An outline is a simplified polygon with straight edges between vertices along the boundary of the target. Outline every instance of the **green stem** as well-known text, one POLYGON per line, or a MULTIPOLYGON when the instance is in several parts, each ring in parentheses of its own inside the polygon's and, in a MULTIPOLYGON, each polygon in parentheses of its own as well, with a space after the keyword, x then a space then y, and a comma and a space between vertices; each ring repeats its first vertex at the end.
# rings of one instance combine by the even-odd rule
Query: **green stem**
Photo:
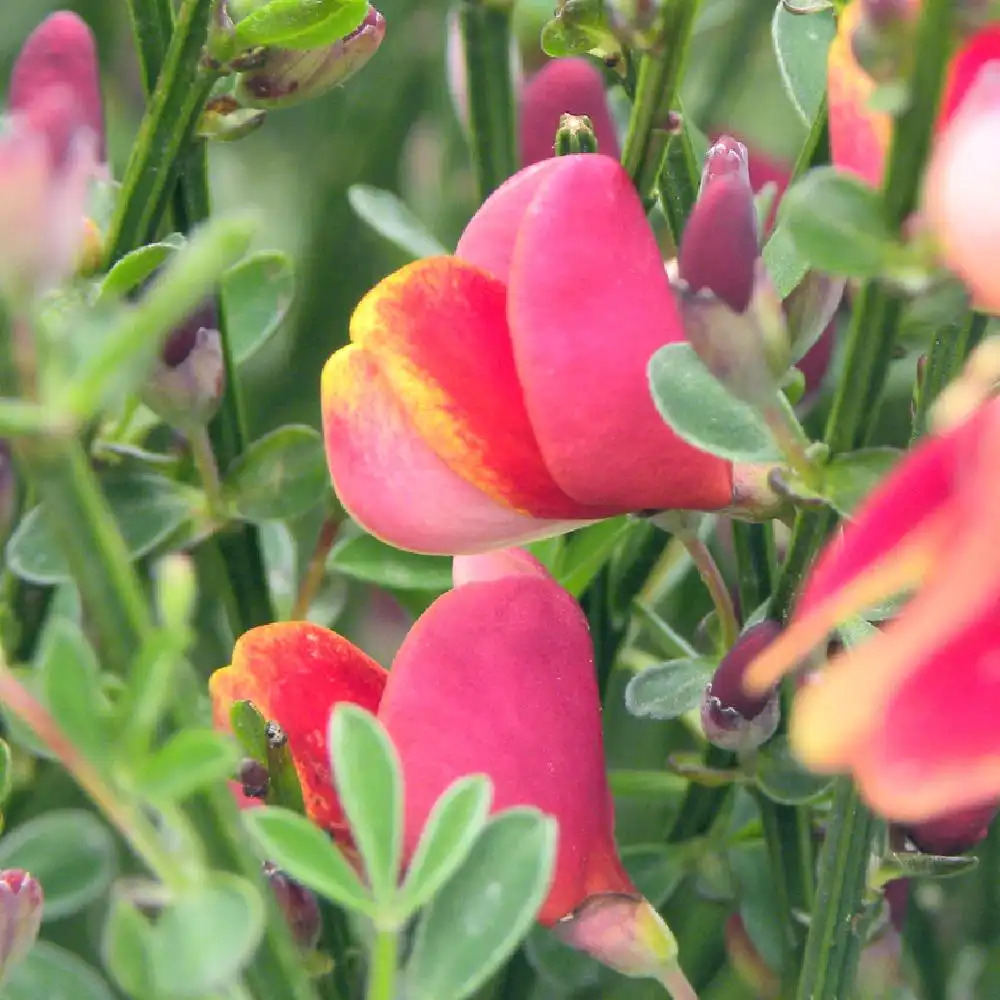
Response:
POLYGON ((191 431, 189 438, 189 445, 193 462, 198 471, 206 496, 210 515, 215 519, 222 519, 224 515, 223 487, 215 457, 207 431, 203 426, 191 431))
POLYGON ((126 0, 136 41, 144 90, 148 96, 153 92, 161 69, 173 27, 173 14, 169 0, 126 0))
POLYGON ((820 859, 819 883, 795 1000, 838 1000, 850 994, 862 940, 859 932, 871 846, 879 823, 861 803, 849 778, 842 778, 837 781, 828 827, 820 859))
POLYGON ((739 628, 733 603, 728 587, 711 552, 705 543, 695 532, 682 532, 679 536, 710 595, 721 627, 722 639, 725 649, 730 649, 735 643, 739 633, 739 628))
POLYGON ((517 169, 518 161, 513 90, 510 68, 511 12, 505 6, 492 5, 485 0, 461 0, 460 21, 464 45, 470 129, 472 138, 472 153, 479 197, 482 201, 517 169))
POLYGON ((368 986, 366 994, 367 1000, 395 1000, 395 986, 397 970, 398 932, 393 930, 376 930, 372 947, 368 986))
POLYGON ((622 162, 642 197, 647 197, 655 184, 670 136, 667 126, 676 101, 690 39, 700 5, 700 0, 688 0, 684 2, 667 4, 663 11, 664 25, 658 49, 644 56, 639 69, 635 100, 622 155, 622 162))
POLYGON ((925 433, 928 414, 931 406, 941 391, 958 372, 969 352, 979 341, 985 332, 988 320, 983 314, 968 313, 962 322, 944 326, 937 330, 930 350, 922 379, 917 385, 911 442, 925 433))
POLYGON ((307 567, 300 583, 290 615, 290 620, 303 620, 307 617, 309 609, 319 590, 325 577, 327 559, 336 541, 343 518, 339 511, 329 514, 322 522, 317 539, 307 567))
POLYGON ((112 262, 151 239, 163 213, 177 172, 178 159, 190 140, 206 100, 218 74, 201 66, 201 56, 208 29, 212 0, 184 0, 179 12, 160 75, 141 126, 122 181, 120 194, 108 239, 108 260, 112 262))

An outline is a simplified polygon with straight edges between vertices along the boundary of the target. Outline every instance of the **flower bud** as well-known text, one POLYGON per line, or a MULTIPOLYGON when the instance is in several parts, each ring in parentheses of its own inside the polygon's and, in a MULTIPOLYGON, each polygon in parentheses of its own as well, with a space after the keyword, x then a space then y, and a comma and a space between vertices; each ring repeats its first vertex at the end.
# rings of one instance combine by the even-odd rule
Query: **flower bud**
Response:
POLYGON ((701 710, 703 728, 707 739, 716 746, 733 751, 744 752, 756 749, 773 735, 780 719, 780 700, 776 689, 763 696, 752 696, 744 690, 743 679, 748 667, 762 650, 772 643, 781 632, 781 626, 775 621, 766 620, 747 629, 739 638, 720 663, 706 689, 701 710))
POLYGON ((758 254, 758 225, 749 173, 748 153, 744 144, 724 135, 709 149, 704 166, 699 196, 684 231, 678 259, 680 276, 694 293, 706 288, 736 313, 742 313, 748 308, 754 290, 755 264, 758 254))
POLYGON ((559 127, 556 133, 554 149, 557 156, 598 152, 598 144, 595 134, 593 125, 589 117, 584 115, 563 114, 560 119, 559 127))
POLYGON ((217 141, 234 141, 244 137, 263 125, 267 112, 257 108, 247 108, 243 106, 230 95, 221 95, 208 101, 198 123, 197 133, 202 138, 217 141))
POLYGON ((322 918, 316 898, 312 892, 289 877, 271 863, 264 863, 264 873, 286 918, 295 940, 302 949, 309 950, 316 948, 322 928, 322 918))
POLYGON ((920 851, 929 854, 949 856, 965 853, 987 836, 990 825, 1000 809, 1000 802, 992 801, 981 805, 961 810, 911 826, 904 827, 904 832, 920 851))
POLYGON ((270 109, 290 106, 312 99, 345 82, 365 65, 381 45, 386 29, 384 17, 370 4, 365 19, 353 32, 329 45, 314 49, 297 50, 274 47, 266 50, 259 66, 238 76, 237 96, 247 104, 270 109))
POLYGON ((42 918, 43 904, 43 893, 41 884, 26 871, 19 869, 11 869, 0 872, 0 981, 11 968, 22 960, 32 948, 38 936, 42 918))
POLYGON ((8 109, 15 113, 25 111, 50 88, 63 88, 73 96, 75 116, 80 126, 89 130, 96 145, 97 159, 103 163, 106 159, 105 133, 95 41, 90 29, 80 17, 70 11, 58 11, 46 18, 25 41, 11 74, 8 95, 8 109))
POLYGON ((168 423, 182 430, 202 426, 209 421, 216 411, 223 395, 225 370, 214 302, 205 304, 169 335, 142 394, 145 403, 168 423))
POLYGON ((937 243, 942 260, 972 291, 977 308, 1000 314, 1000 274, 995 263, 1000 257, 1000 204, 994 196, 996 184, 996 165, 1000 156, 1000 58, 983 64, 954 118, 937 140, 926 175, 923 204, 927 224, 937 243))

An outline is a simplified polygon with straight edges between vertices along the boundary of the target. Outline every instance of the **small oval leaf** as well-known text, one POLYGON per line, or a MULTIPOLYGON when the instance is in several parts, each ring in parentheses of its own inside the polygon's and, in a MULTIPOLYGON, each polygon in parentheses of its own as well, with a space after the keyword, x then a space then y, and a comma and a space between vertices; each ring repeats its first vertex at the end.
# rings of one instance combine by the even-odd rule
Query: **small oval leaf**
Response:
POLYGON ((288 425, 274 431, 252 443, 230 468, 226 483, 226 491, 239 515, 250 521, 290 519, 303 514, 317 503, 328 488, 328 474, 322 437, 314 428, 302 425, 288 425))
POLYGON ((663 720, 676 718, 700 706, 707 685, 711 679, 715 665, 707 659, 676 659, 649 667, 632 677, 626 688, 625 697, 626 708, 632 715, 663 720))
POLYGON ((210 730, 189 729, 176 733, 161 747, 136 767, 134 777, 139 792, 152 801, 178 802, 204 786, 221 781, 234 773, 238 761, 235 746, 227 736, 210 730))
POLYGON ((244 362, 257 352, 280 327, 292 304, 295 292, 295 282, 292 262, 286 254, 273 251, 265 251, 250 256, 227 272, 221 282, 227 326, 233 358, 236 364, 244 362))
POLYGON ((77 912, 104 894, 115 875, 117 864, 115 844, 109 829, 91 813, 83 810, 57 810, 43 815, 11 830, 0 842, 0 868, 22 868, 32 873, 42 885, 44 895, 43 920, 56 920, 77 912))
POLYGON ((11 969, 0 993, 0 1000, 84 1000, 115 1000, 115 995, 97 971, 72 952, 46 941, 39 941, 21 964, 11 969))
POLYGON ((754 777, 761 792, 773 801, 787 805, 798 805, 810 802, 822 796, 830 787, 832 779, 829 775, 820 775, 807 771, 795 758, 785 736, 779 735, 760 748, 756 756, 756 768, 754 777))
POLYGON ((489 821, 465 862, 424 911, 405 972, 405 991, 410 1000, 460 1000, 475 991, 497 968, 527 934, 548 891, 555 862, 557 821, 532 809, 520 808, 503 812, 489 821))
POLYGON ((772 23, 772 37, 779 70, 790 101, 805 125, 810 127, 819 110, 827 87, 827 53, 836 33, 836 23, 833 10, 825 7, 795 14, 788 11, 782 3, 777 3, 772 23))
POLYGON ((348 201, 356 214, 380 235, 414 259, 449 254, 447 248, 437 240, 404 202, 392 192, 363 184, 354 184, 348 190, 348 201))
POLYGON ((649 362, 648 374, 654 402, 661 416, 677 435, 693 446, 733 461, 760 462, 781 460, 781 453, 764 421, 754 409, 731 396, 725 388, 708 370, 688 343, 673 343, 660 348, 649 362))

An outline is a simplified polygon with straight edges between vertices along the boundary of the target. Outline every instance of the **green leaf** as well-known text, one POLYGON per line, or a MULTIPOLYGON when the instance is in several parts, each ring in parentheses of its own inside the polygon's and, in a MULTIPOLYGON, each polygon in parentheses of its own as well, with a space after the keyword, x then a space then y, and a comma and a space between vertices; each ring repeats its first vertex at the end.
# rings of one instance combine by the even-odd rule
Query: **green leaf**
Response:
POLYGON ((232 351, 236 363, 240 364, 255 354, 280 327, 293 301, 295 290, 293 265, 289 257, 281 252, 265 251, 248 257, 225 274, 222 284, 222 292, 232 351))
POLYGON ((464 862, 486 822, 492 796, 492 787, 487 775, 471 775, 454 782, 437 801, 422 832, 397 901, 397 907, 404 919, 426 904, 464 862))
POLYGON ((822 484, 822 493, 831 506, 843 516, 850 516, 861 503, 900 459, 902 452, 893 448, 877 447, 836 455, 823 467, 822 484))
POLYGON ((345 36, 360 25, 367 11, 367 0, 272 0, 239 21, 234 30, 234 41, 239 48, 245 49, 260 46, 280 45, 285 48, 306 48, 317 47, 345 36))
POLYGON ((395 896, 402 856, 403 834, 403 792, 401 768, 395 748, 382 726, 372 714, 353 704, 342 703, 335 706, 330 720, 328 745, 338 796, 351 828, 355 843, 364 862, 368 882, 377 905, 389 908, 395 896))
POLYGON ((302 425, 289 425, 280 428, 255 441, 231 466, 226 481, 226 491, 240 517, 253 521, 290 519, 305 513, 319 501, 329 487, 328 475, 322 437, 314 428, 302 425))
POLYGON ((46 941, 39 941, 21 964, 11 969, 0 993, 0 1000, 116 1000, 113 992, 98 972, 72 952, 46 941))
POLYGON ((687 872, 684 862, 686 854, 675 844, 664 845, 633 845, 622 848, 621 856, 624 867, 638 890, 654 907, 659 908, 666 902, 684 879, 687 872))
POLYGON ((45 899, 42 918, 47 921, 63 918, 79 911, 103 895, 114 877, 117 865, 115 844, 110 831, 92 813, 82 810, 54 810, 11 830, 0 842, 0 868, 22 868, 31 872, 41 883, 45 899))
POLYGON ((460 1000, 474 992, 510 955, 529 930, 550 886, 555 861, 557 821, 532 809, 518 808, 496 815, 488 823, 463 865, 424 911, 405 972, 405 992, 409 1000, 460 1000))
POLYGON ((598 986, 603 969, 594 958, 563 943, 547 928, 536 926, 531 930, 524 943, 524 955, 542 982, 558 991, 558 997, 572 996, 598 986))
POLYGON ((883 216, 881 198, 878 192, 854 176, 831 167, 819 167, 811 170, 785 193, 779 211, 779 223, 787 229, 798 251, 808 262, 811 267, 828 273, 861 278, 875 277, 887 269, 899 255, 899 247, 883 216))
POLYGON ((877 881, 881 884, 897 878, 920 878, 943 879, 965 874, 979 865, 979 859, 974 856, 933 855, 916 852, 890 852, 881 861, 877 881))
POLYGON ((426 590, 440 593, 452 588, 452 559, 445 557, 424 555, 398 550, 368 534, 359 534, 338 542, 332 550, 328 563, 328 567, 347 577, 392 590, 426 590))
MULTIPOLYGON (((144 473, 112 473, 102 478, 102 489, 132 558, 138 559, 154 550, 197 512, 203 499, 200 491, 160 476, 144 473)), ((16 575, 29 582, 42 585, 52 585, 71 581, 71 575, 57 541, 48 524, 43 504, 28 511, 7 543, 6 554, 9 567, 16 575)))
POLYGON ((136 249, 119 259, 111 268, 101 282, 97 294, 97 302, 123 298, 138 287, 146 280, 165 262, 167 258, 183 245, 185 239, 179 233, 174 236, 136 249))
POLYGON ((288 810, 270 806, 244 811, 242 819, 264 858, 271 861, 291 877, 320 895, 346 908, 368 916, 375 914, 370 894, 342 853, 331 841, 328 835, 303 816, 288 810))
POLYGON ((761 792, 773 801, 787 805, 799 805, 813 801, 826 793, 832 782, 830 775, 818 775, 808 771, 796 760, 785 736, 779 735, 760 748, 755 759, 755 780, 761 792))
POLYGON ((6 740, 0 738, 0 806, 6 803, 12 791, 13 785, 13 765, 10 747, 6 740))
POLYGON ((64 616, 52 621, 44 636, 36 661, 42 695, 46 705, 61 729, 90 761, 105 761, 111 749, 107 728, 108 704, 103 692, 99 665, 94 652, 79 625, 64 616))
POLYGON ((631 678, 626 688, 625 697, 626 708, 632 715, 663 720, 676 718, 700 705, 716 665, 707 659, 676 659, 647 668, 631 678))
POLYGON ((354 184, 348 190, 348 201, 356 214, 380 235, 414 259, 449 254, 447 248, 440 243, 401 199, 392 192, 363 184, 354 184))
POLYGON ((120 893, 114 893, 102 936, 102 953, 103 963, 122 990, 133 997, 152 997, 154 993, 153 981, 151 928, 149 923, 136 906, 120 893))
POLYGON ((780 2, 776 7, 772 23, 772 37, 780 73, 790 101, 805 125, 810 127, 817 114, 826 91, 827 65, 827 51, 836 34, 836 24, 833 11, 825 8, 808 16, 791 14, 780 2))
POLYGON ((255 951, 264 930, 265 913, 262 901, 252 885, 245 880, 228 874, 212 873, 198 884, 173 897, 150 928, 149 941, 155 996, 167 998, 195 998, 222 991, 232 985, 255 951))
POLYGON ((577 530, 566 542, 559 560, 556 575, 558 582, 575 597, 579 597, 586 589, 600 571, 629 527, 629 518, 614 518, 577 530))
POLYGON ((237 763, 237 755, 232 742, 226 735, 210 730, 188 729, 175 734, 161 747, 136 767, 134 778, 139 792, 152 801, 179 802, 204 786, 220 782, 234 773, 237 763))
POLYGON ((781 453, 764 421, 754 409, 731 396, 724 387, 708 370, 688 343, 673 343, 660 348, 649 362, 648 372, 654 403, 665 422, 683 439, 693 446, 733 461, 760 462, 781 460, 781 453))
POLYGON ((267 722, 251 701, 240 700, 233 703, 230 709, 230 727, 245 755, 262 763, 267 761, 267 741, 266 728, 267 722))
POLYGON ((777 225, 762 249, 762 257, 769 276, 779 297, 783 300, 788 297, 802 281, 809 269, 809 262, 799 250, 786 225, 777 225))

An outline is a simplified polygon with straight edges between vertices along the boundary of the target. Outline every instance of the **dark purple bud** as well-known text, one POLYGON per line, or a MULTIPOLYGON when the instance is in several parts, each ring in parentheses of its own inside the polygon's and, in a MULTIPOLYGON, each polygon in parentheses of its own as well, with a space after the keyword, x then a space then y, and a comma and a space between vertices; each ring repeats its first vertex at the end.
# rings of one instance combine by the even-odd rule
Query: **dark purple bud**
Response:
POLYGON ((747 695, 743 687, 743 680, 750 663, 781 633, 781 626, 777 622, 766 620, 747 629, 739 638, 720 663, 706 690, 702 705, 701 717, 706 738, 716 746, 737 751, 752 750, 764 743, 775 733, 780 716, 780 703, 776 690, 763 697, 747 695))
POLYGON ((243 793, 245 797, 264 800, 269 789, 270 779, 268 768, 262 763, 252 758, 246 758, 240 762, 237 772, 237 780, 241 783, 243 793))
POLYGON ((310 950, 316 947, 322 927, 322 918, 316 898, 312 892, 291 879, 271 863, 264 863, 264 874, 272 888, 297 943, 304 949, 310 950))
POLYGON ((52 89, 63 90, 73 98, 74 121, 90 129, 97 147, 97 157, 102 163, 106 158, 105 133, 95 39, 87 24, 73 12, 59 10, 46 18, 25 41, 12 71, 8 94, 8 109, 13 112, 28 112, 45 93, 52 89))
POLYGON ((749 176, 749 162, 746 146, 729 136, 723 136, 709 149, 703 172, 700 193, 684 231, 678 258, 680 276, 694 292, 706 288, 737 314, 748 309, 754 291, 755 263, 759 253, 757 216, 749 176))
POLYGON ((26 871, 18 869, 0 871, 0 977, 25 957, 36 941, 41 923, 43 906, 43 891, 40 883, 26 871))
POLYGON ((916 825, 904 827, 904 832, 920 851, 929 854, 948 856, 961 854, 969 850, 985 838, 989 831, 990 825, 1000 809, 1000 804, 995 800, 988 803, 954 812, 916 825))
POLYGON ((143 391, 144 401, 168 423, 182 430, 195 426, 203 426, 214 414, 223 395, 225 371, 214 303, 206 303, 168 336, 161 351, 161 356, 143 391))

